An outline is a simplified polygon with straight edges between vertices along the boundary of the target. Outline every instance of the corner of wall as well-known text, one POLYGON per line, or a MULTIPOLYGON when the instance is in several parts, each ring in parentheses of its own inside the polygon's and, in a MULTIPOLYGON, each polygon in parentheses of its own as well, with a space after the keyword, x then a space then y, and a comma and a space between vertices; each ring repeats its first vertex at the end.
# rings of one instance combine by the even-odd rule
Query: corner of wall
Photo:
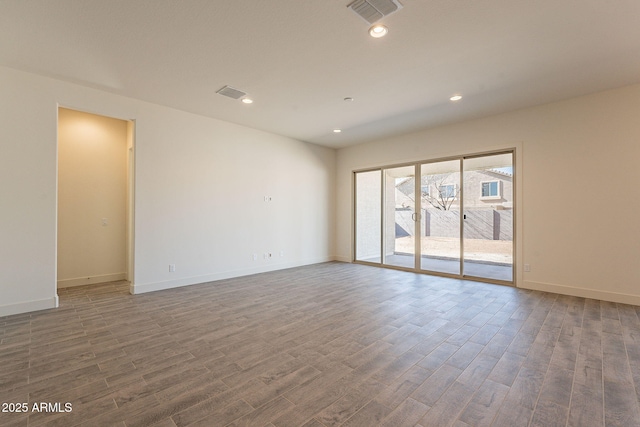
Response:
POLYGON ((336 261, 336 257, 332 256, 307 259, 302 261, 286 262, 248 269, 236 270, 231 270, 200 276, 185 277, 167 281, 137 284, 130 284, 130 294, 139 294, 169 289, 186 286, 202 284, 222 280, 286 269, 327 262, 336 261))
POLYGON ((13 315, 36 311, 44 310, 48 309, 57 308, 59 304, 58 295, 56 294, 53 298, 49 298, 38 300, 29 301, 13 304, 8 305, 0 306, 0 317, 13 315))
POLYGON ((548 292, 559 294, 579 297, 606 301, 640 306, 640 295, 634 295, 591 289, 548 283, 529 281, 522 281, 519 288, 533 290, 548 292))

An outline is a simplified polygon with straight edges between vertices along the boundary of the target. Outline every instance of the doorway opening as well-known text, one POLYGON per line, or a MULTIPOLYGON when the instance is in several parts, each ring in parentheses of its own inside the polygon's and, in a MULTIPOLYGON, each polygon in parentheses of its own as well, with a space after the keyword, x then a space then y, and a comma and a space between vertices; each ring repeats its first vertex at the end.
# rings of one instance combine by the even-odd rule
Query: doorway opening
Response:
POLYGON ((514 150, 498 152, 391 166, 354 172, 355 206, 354 261, 358 262, 439 275, 514 285, 514 178, 514 150))
POLYGON ((57 253, 57 289, 93 284, 112 282, 133 282, 133 199, 134 161, 134 122, 59 107, 58 120, 57 253))

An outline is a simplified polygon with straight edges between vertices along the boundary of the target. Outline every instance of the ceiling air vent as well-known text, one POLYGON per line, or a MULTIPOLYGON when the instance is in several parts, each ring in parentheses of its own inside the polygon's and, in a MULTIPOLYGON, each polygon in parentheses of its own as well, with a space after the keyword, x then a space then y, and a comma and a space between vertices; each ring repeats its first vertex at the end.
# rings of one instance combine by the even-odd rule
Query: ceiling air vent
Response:
POLYGON ((362 18, 369 23, 372 24, 384 17, 390 15, 403 7, 401 3, 397 0, 355 0, 347 6, 362 18))
POLYGON ((239 99, 245 96, 247 94, 246 93, 239 90, 231 87, 229 86, 224 86, 216 92, 216 93, 235 99, 239 99))

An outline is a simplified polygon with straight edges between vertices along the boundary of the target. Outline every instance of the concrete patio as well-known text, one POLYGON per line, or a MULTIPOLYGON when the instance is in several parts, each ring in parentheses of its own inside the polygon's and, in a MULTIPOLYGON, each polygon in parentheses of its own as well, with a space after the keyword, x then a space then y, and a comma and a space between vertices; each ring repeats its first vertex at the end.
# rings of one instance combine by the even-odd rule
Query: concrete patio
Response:
MULTIPOLYGON (((513 242, 501 240, 464 239, 465 254, 464 275, 503 281, 513 282, 513 272, 512 265, 513 259, 512 250, 513 242)), ((421 246, 422 250, 420 265, 420 270, 460 275, 460 240, 456 238, 440 237, 422 237, 421 246)), ((392 255, 385 256, 384 264, 399 267, 414 268, 414 240, 412 236, 395 239, 395 249, 392 255)), ((380 259, 363 259, 363 261, 380 262, 380 259)))

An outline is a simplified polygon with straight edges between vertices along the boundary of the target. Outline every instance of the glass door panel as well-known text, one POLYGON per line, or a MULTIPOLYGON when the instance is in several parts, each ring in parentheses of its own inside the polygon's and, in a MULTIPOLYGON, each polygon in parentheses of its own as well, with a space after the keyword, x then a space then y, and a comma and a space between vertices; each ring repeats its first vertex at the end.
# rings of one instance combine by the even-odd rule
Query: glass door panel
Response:
POLYGON ((513 152, 504 152, 372 170, 354 173, 355 197, 355 260, 434 273, 509 283, 513 283, 514 233, 513 152))
POLYGON ((381 170, 361 172, 355 172, 355 259, 361 261, 380 263, 382 262, 382 187, 381 170))
POLYGON ((445 161, 422 164, 420 168, 420 204, 421 208, 420 215, 421 226, 420 269, 430 271, 457 275, 461 274, 460 217, 460 160, 445 161))
POLYGON ((463 206, 464 210, 463 221, 464 275, 509 282, 513 282, 513 153, 507 153, 476 157, 464 158, 463 184, 463 206))
POLYGON ((384 177, 384 264, 415 269, 415 263, 416 234, 415 171, 416 167, 412 166, 392 168, 383 170, 384 177))

